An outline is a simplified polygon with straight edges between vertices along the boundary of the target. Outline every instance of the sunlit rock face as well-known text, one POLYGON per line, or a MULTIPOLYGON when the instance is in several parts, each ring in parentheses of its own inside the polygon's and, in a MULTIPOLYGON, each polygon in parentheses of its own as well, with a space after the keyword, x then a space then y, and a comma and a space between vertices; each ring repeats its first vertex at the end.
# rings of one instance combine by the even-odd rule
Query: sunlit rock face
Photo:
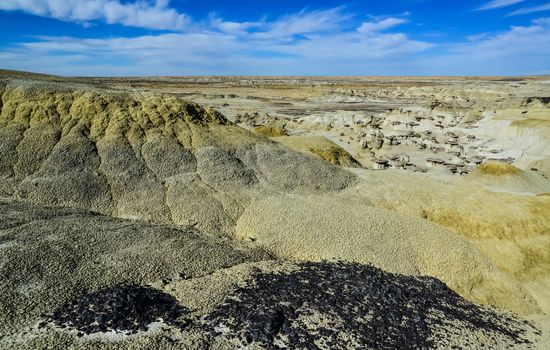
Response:
POLYGON ((222 79, 162 78, 130 80, 14 77, 4 74, 0 79, 0 270, 0 348, 163 349, 250 348, 453 348, 548 348, 550 241, 550 197, 548 193, 547 112, 544 83, 532 77, 521 84, 495 79, 394 78, 230 78, 222 79))

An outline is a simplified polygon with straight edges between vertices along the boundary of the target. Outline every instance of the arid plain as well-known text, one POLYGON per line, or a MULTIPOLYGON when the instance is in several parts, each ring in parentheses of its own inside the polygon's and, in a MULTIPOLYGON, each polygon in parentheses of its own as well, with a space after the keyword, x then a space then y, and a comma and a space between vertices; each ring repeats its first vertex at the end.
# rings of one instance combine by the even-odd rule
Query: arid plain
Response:
POLYGON ((547 349, 550 345, 550 77, 481 78, 441 77, 159 77, 144 78, 65 78, 2 70, 0 84, 0 347, 8 349, 232 349, 236 348, 267 349, 430 349, 547 349))

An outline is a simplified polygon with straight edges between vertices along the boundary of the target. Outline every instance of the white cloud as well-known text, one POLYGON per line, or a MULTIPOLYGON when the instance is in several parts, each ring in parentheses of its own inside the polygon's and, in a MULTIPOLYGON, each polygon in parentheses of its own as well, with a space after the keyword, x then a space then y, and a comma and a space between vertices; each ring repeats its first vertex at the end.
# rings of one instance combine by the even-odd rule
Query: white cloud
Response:
POLYGON ((525 8, 522 8, 513 12, 509 14, 509 16, 520 15, 528 14, 550 10, 550 3, 546 3, 538 6, 529 7, 525 8))
POLYGON ((259 38, 280 38, 289 37, 297 35, 303 35, 333 32, 339 30, 341 24, 351 17, 343 13, 340 7, 327 10, 306 12, 305 10, 298 13, 282 17, 272 22, 264 23, 264 29, 254 34, 259 38))
POLYGON ((507 7, 526 1, 524 0, 495 0, 488 2, 483 5, 477 9, 478 11, 489 10, 507 7))
POLYGON ((214 28, 219 30, 225 33, 239 35, 246 34, 250 30, 254 28, 261 28, 264 24, 260 22, 240 22, 224 21, 223 19, 215 18, 211 18, 210 24, 214 28))
POLYGON ((550 67, 550 18, 538 19, 526 26, 515 26, 501 33, 485 33, 472 36, 459 43, 436 44, 414 39, 396 28, 407 20, 399 18, 386 18, 363 23, 354 27, 349 16, 340 9, 323 11, 302 12, 269 21, 265 19, 251 22, 229 22, 217 17, 201 26, 190 26, 184 31, 135 37, 85 39, 72 37, 35 37, 0 51, 0 60, 4 68, 35 71, 42 66, 46 73, 69 75, 310 75, 513 75, 548 71, 550 67))
POLYGON ((396 26, 402 24, 408 23, 408 20, 400 18, 389 18, 375 22, 365 22, 356 30, 359 32, 364 34, 377 33, 396 26))
POLYGON ((403 33, 388 32, 390 28, 405 21, 398 19, 388 19, 370 23, 374 26, 366 36, 364 23, 361 31, 343 25, 351 17, 338 8, 322 11, 301 12, 270 21, 264 20, 253 22, 228 22, 215 18, 207 25, 191 28, 185 32, 170 33, 129 38, 113 38, 85 39, 70 37, 38 37, 12 47, 1 59, 10 68, 35 70, 41 64, 33 59, 39 56, 50 72, 65 74, 99 74, 103 75, 183 74, 328 74, 376 73, 383 69, 388 73, 394 69, 408 66, 407 57, 432 47, 429 43, 413 40, 403 33), (105 62, 111 62, 112 66, 107 68, 105 62))
POLYGON ((426 69, 431 68, 434 74, 490 75, 529 75, 550 70, 550 17, 533 20, 529 26, 513 26, 506 32, 495 34, 485 34, 464 43, 452 45, 442 54, 431 57, 425 61, 426 69))
POLYGON ((117 0, 3 0, 0 3, 0 10, 13 11, 20 11, 34 15, 58 19, 65 21, 85 22, 94 21, 102 21, 109 24, 119 24, 150 29, 168 30, 176 30, 184 28, 189 23, 189 17, 169 7, 169 0, 157 0, 153 3, 143 0, 127 3, 123 3, 117 0))

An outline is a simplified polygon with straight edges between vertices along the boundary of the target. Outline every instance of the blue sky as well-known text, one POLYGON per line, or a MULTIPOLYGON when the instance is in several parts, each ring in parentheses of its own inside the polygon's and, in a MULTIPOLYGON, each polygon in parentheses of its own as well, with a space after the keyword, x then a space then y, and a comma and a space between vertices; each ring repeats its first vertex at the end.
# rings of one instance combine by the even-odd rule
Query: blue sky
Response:
POLYGON ((550 0, 478 0, 468 1, 412 0, 323 1, 177 0, 0 0, 0 68, 15 69, 65 75, 113 75, 117 76, 170 75, 527 75, 550 74, 550 0))

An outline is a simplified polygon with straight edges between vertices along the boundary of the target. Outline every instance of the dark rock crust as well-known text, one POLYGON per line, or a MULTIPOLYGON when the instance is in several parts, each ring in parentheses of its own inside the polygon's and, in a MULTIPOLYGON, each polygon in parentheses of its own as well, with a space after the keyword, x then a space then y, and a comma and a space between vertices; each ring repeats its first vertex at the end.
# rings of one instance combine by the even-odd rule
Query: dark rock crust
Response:
POLYGON ((292 348, 297 349, 429 349, 448 345, 456 330, 465 330, 467 335, 475 331, 509 340, 510 345, 530 343, 525 336, 530 324, 519 321, 511 315, 502 313, 468 302, 435 278, 407 276, 388 273, 372 266, 350 263, 317 263, 309 262, 300 264, 297 271, 290 273, 266 273, 258 270, 249 286, 239 289, 225 301, 223 305, 206 317, 206 325, 215 335, 223 335, 219 330, 227 327, 226 337, 240 337, 244 344, 257 343, 268 349, 292 348))
POLYGON ((510 348, 518 344, 530 344, 527 335, 529 331, 539 333, 532 325, 509 314, 468 302, 435 278, 408 276, 389 273, 372 266, 353 263, 308 262, 299 264, 292 272, 254 270, 246 285, 239 287, 227 297, 223 303, 203 317, 191 316, 190 310, 182 307, 170 296, 152 288, 133 285, 120 285, 84 296, 57 309, 47 320, 62 328, 76 329, 80 335, 114 330, 132 334, 148 330, 151 323, 160 320, 181 330, 193 330, 206 335, 213 342, 223 339, 268 349, 404 349, 462 348, 456 342, 458 336, 461 344, 478 344, 480 334, 487 340, 486 348, 499 348, 504 340, 510 348))

